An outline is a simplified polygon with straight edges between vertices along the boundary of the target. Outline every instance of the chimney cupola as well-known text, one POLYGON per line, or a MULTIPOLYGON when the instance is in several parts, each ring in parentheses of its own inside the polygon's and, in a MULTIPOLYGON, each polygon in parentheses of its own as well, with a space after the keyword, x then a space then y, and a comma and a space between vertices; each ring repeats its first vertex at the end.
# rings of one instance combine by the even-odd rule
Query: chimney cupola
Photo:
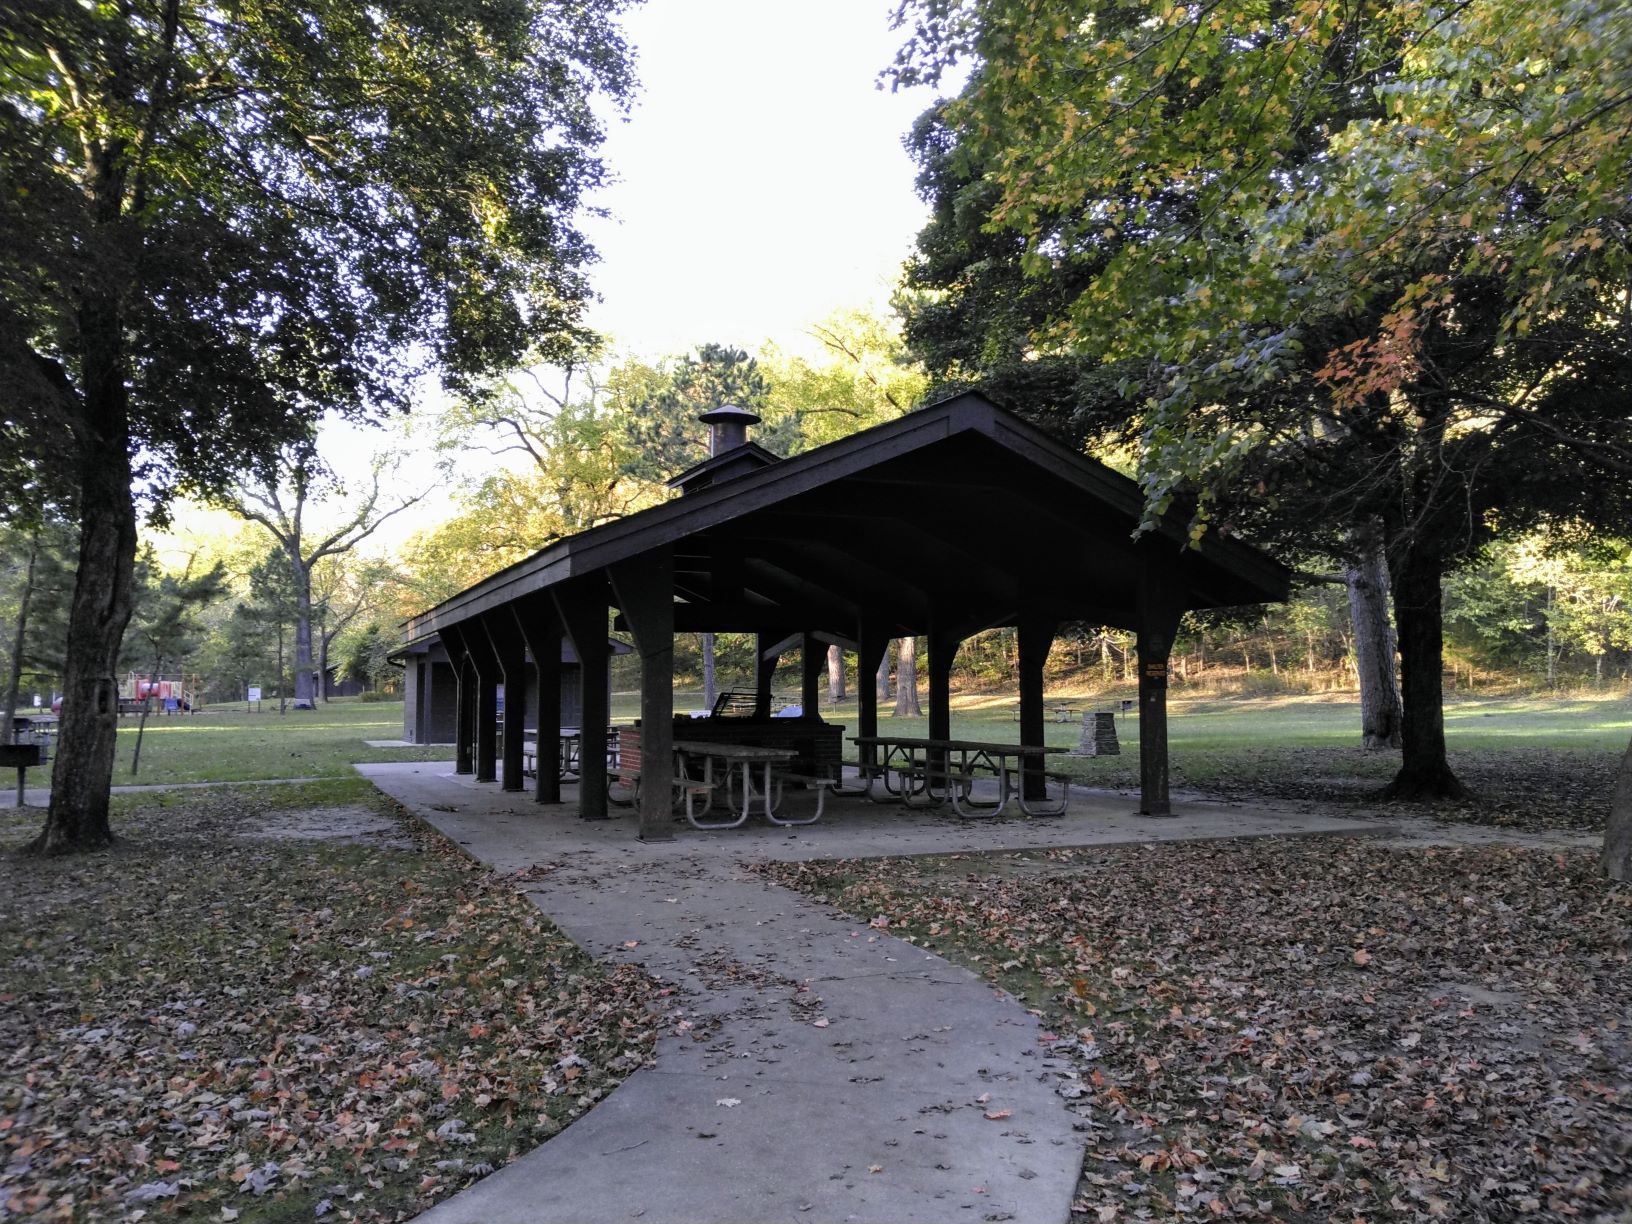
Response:
POLYGON ((710 441, 709 452, 711 457, 718 457, 747 443, 749 426, 760 423, 761 417, 737 405, 725 404, 700 415, 698 420, 710 426, 710 441))

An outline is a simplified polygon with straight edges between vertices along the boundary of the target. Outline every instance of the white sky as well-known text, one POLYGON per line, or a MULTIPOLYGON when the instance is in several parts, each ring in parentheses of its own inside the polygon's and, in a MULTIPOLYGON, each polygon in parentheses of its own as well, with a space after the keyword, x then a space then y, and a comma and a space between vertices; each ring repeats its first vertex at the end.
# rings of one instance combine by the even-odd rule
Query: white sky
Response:
POLYGON ((892 0, 650 0, 629 13, 625 25, 636 52, 641 89, 628 121, 611 123, 603 153, 618 181, 593 201, 613 215, 585 227, 603 255, 591 276, 602 299, 591 324, 612 335, 620 350, 654 357, 715 340, 752 348, 771 337, 790 346, 804 329, 836 309, 884 301, 927 213, 913 190, 914 168, 901 143, 915 117, 934 99, 929 91, 893 94, 876 86, 879 73, 891 62, 900 38, 887 27, 892 0))
MULTIPOLYGON (((927 212, 913 189, 914 166, 901 143, 916 116, 934 100, 927 89, 893 94, 876 83, 900 42, 888 25, 892 0, 651 0, 629 11, 623 25, 636 52, 640 86, 627 120, 609 116, 603 154, 613 181, 590 201, 610 215, 583 221, 602 258, 589 271, 599 300, 588 320, 623 354, 657 358, 716 341, 753 349, 769 338, 793 352, 810 344, 805 330, 837 309, 884 305, 927 212)), ((391 550, 449 513, 448 498, 435 496, 383 527, 369 544, 391 550)), ((378 430, 335 425, 324 429, 323 454, 355 463, 390 440, 378 430)), ((167 556, 183 555, 193 531, 216 532, 225 519, 182 512, 175 537, 160 543, 167 556)), ((404 479, 415 486, 434 477, 429 455, 405 465, 404 479)), ((463 465, 474 473, 496 462, 478 453, 463 465)))

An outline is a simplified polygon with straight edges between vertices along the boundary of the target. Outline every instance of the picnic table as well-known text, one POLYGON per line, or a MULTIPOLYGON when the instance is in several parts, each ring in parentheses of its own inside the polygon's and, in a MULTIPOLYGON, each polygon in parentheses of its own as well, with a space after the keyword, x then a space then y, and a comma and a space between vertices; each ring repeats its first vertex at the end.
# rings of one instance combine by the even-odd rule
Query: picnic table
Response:
MULTIPOLYGON (((1054 722, 1063 724, 1073 722, 1082 703, 1075 699, 1047 699, 1044 704, 1054 722)), ((1021 716, 1017 706, 1012 713, 1013 721, 1020 722, 1021 716)))
MULTIPOLYGON (((562 727, 560 731, 559 776, 562 781, 577 777, 581 771, 581 749, 582 737, 580 729, 573 727, 562 727)), ((536 775, 537 744, 536 732, 528 732, 533 737, 523 740, 523 772, 528 775, 536 775)), ((608 766, 615 769, 618 759, 618 727, 608 727, 606 734, 606 747, 608 766)))
POLYGON ((805 819, 784 819, 775 814, 781 805, 783 784, 789 780, 820 781, 787 773, 786 767, 799 756, 795 750, 705 741, 677 740, 672 743, 682 770, 694 763, 701 769, 701 782, 709 788, 700 811, 693 812, 688 805, 686 817, 693 826, 705 829, 735 828, 746 822, 757 803, 768 822, 779 825, 808 824, 820 818, 826 787, 819 784, 816 813, 805 819), (702 818, 712 809, 715 790, 721 790, 732 819, 703 822, 702 818))
POLYGON ((1062 797, 1053 805, 1026 799, 1023 775, 1036 767, 1044 755, 1066 752, 1064 747, 1008 744, 979 741, 888 736, 859 736, 850 738, 871 760, 862 767, 877 775, 887 793, 883 799, 874 794, 870 777, 865 779, 869 796, 880 802, 898 801, 908 806, 937 806, 948 801, 959 816, 970 818, 997 816, 1013 798, 1027 816, 1062 815, 1069 802, 1069 777, 1062 774, 1044 775, 1062 785, 1062 797), (997 800, 976 799, 973 792, 976 779, 990 777, 997 783, 997 800))

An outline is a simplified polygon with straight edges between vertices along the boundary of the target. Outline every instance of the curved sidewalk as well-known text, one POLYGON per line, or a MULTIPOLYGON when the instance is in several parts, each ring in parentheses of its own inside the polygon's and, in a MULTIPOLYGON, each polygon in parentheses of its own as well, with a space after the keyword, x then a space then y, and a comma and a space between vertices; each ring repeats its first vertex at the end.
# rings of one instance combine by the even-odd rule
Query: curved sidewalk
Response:
POLYGON ((1083 1114, 1056 1090, 1075 1068, 1044 1044, 1038 1022, 1021 1003, 959 967, 763 880, 741 866, 749 859, 931 852, 1259 833, 1376 833, 1378 825, 1300 815, 1212 808, 1158 823, 1130 816, 1126 798, 1104 799, 1104 811, 1050 822, 957 822, 881 810, 797 830, 751 826, 707 835, 684 829, 671 844, 636 842, 631 819, 583 823, 570 803, 548 807, 453 774, 446 764, 359 765, 379 788, 495 869, 550 868, 526 892, 573 939, 597 958, 633 961, 677 991, 679 1006, 651 1067, 639 1071, 559 1136, 419 1218, 425 1224, 591 1224, 638 1219, 648 1224, 851 1224, 1016 1220, 1034 1224, 1066 1221, 1081 1167, 1083 1114))

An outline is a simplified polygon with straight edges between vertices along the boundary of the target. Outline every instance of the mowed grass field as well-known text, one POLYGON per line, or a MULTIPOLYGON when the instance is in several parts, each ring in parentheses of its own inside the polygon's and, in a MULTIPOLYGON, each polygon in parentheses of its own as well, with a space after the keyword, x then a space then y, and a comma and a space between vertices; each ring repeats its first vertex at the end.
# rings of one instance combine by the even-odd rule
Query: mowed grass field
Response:
POLYGON ((353 764, 361 761, 444 760, 451 754, 447 748, 421 747, 386 749, 368 747, 366 741, 400 739, 403 732, 403 704, 339 700, 310 711, 291 710, 280 716, 275 703, 264 703, 257 713, 237 708, 209 709, 192 715, 150 716, 143 732, 139 774, 131 773, 139 720, 128 716, 120 720, 114 785, 267 780, 271 779, 351 776, 353 764))
MULTIPOLYGON (((1452 817, 1513 825, 1595 828, 1601 825, 1616 765, 1632 734, 1632 700, 1621 694, 1600 699, 1511 698, 1453 701, 1445 711, 1452 765, 1477 795, 1476 802, 1444 809, 1452 817)), ((1173 786, 1178 790, 1227 797, 1351 804, 1368 802, 1398 769, 1399 753, 1361 750, 1356 702, 1326 698, 1188 700, 1176 696, 1170 707, 1170 746, 1173 786)), ((130 772, 137 722, 127 718, 121 726, 114 784, 247 781, 297 777, 347 777, 357 761, 449 760, 450 747, 371 748, 366 741, 401 738, 403 705, 340 700, 311 711, 212 709, 193 715, 149 718, 137 776, 130 772)), ((1085 786, 1131 791, 1138 784, 1139 715, 1117 711, 1120 756, 1089 758, 1059 756, 1053 762, 1085 786)), ((955 737, 1015 742, 1019 737, 1012 696, 965 695, 954 698, 951 729, 955 737)), ((925 735, 925 718, 894 718, 885 708, 879 724, 884 734, 925 735)), ((1080 740, 1080 723, 1051 721, 1046 724, 1047 743, 1070 749, 1080 740)), ((855 733, 858 714, 854 701, 821 705, 821 716, 855 733)), ((612 708, 614 721, 632 721, 638 714, 638 693, 617 693, 612 708)), ((674 705, 681 711, 702 708, 701 694, 680 692, 674 705)), ((1097 708, 1092 698, 1078 702, 1077 713, 1097 708)))
MULTIPOLYGON (((1455 819, 1516 827, 1601 829, 1616 767, 1632 735, 1632 699, 1619 692, 1602 698, 1500 698, 1450 701, 1444 711, 1451 764, 1475 796, 1467 803, 1435 806, 1432 812, 1455 819)), ((1172 785, 1176 790, 1238 800, 1263 799, 1333 805, 1370 803, 1400 767, 1398 751, 1366 752, 1360 746, 1358 701, 1315 697, 1190 699, 1170 698, 1169 738, 1172 785)), ((1059 756, 1049 762, 1087 787, 1132 791, 1138 787, 1138 711, 1120 712, 1120 701, 1086 698, 1076 701, 1076 712, 1114 708, 1122 755, 1094 758, 1059 756)), ((1015 742, 1019 735, 1014 696, 965 695, 952 700, 953 737, 1015 742)), ((1044 727, 1047 744, 1069 748, 1080 742, 1081 722, 1057 723, 1050 719, 1044 727)), ((882 734, 925 735, 927 719, 891 717, 885 708, 879 721, 882 734)), ((820 708, 824 719, 856 727, 854 700, 820 708)), ((701 704, 700 695, 677 697, 677 709, 701 704)), ((614 712, 626 702, 631 717, 635 700, 621 695, 614 712)))

